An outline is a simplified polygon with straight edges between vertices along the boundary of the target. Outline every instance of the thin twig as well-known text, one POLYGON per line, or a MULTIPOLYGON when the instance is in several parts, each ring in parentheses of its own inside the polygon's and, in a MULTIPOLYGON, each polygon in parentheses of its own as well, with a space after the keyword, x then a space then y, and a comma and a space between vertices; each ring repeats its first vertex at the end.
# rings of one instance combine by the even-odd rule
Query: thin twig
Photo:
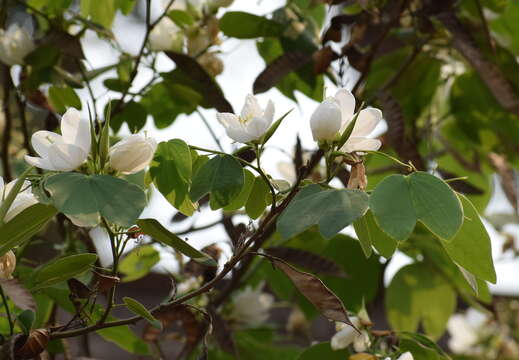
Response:
POLYGON ((197 109, 198 110, 196 110, 201 119, 210 133, 213 139, 221 151, 225 151, 224 150, 218 138, 214 132, 212 128, 207 120, 203 114, 197 109))
POLYGON ((3 132, 2 145, 2 158, 3 176, 6 183, 12 180, 12 173, 11 169, 9 151, 9 147, 11 139, 12 119, 9 105, 11 86, 9 66, 2 65, 4 78, 3 80, 4 86, 3 109, 5 121, 3 132))

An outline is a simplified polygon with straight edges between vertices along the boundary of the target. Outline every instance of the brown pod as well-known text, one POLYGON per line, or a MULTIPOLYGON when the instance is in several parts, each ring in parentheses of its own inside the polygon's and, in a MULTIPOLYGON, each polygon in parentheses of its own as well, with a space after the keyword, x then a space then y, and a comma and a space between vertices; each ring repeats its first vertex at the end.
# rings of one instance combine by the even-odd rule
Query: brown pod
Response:
POLYGON ((20 347, 15 350, 15 355, 17 359, 30 359, 34 358, 38 355, 45 350, 50 338, 50 332, 46 329, 38 329, 34 330, 31 330, 24 344, 20 347))

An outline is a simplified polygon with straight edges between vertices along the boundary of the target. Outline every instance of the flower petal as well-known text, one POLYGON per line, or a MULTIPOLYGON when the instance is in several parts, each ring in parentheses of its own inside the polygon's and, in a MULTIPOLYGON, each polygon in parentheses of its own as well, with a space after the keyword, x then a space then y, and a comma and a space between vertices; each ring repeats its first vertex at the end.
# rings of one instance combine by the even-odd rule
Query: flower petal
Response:
POLYGON ((245 132, 249 134, 251 136, 252 140, 259 140, 264 134, 268 129, 270 124, 266 119, 261 117, 262 118, 254 118, 247 122, 244 127, 245 132))
POLYGON ((339 104, 342 116, 342 122, 343 126, 348 122, 349 122, 353 115, 355 110, 355 98, 353 94, 348 90, 344 89, 339 89, 335 95, 335 99, 339 104))
POLYGON ((243 127, 230 127, 226 129, 226 131, 227 135, 232 139, 238 142, 242 143, 246 143, 250 141, 254 140, 254 137, 247 133, 243 127))
POLYGON ((75 145, 82 149, 87 155, 90 151, 91 143, 91 138, 90 125, 89 121, 81 119, 80 113, 77 109, 73 108, 69 108, 62 117, 61 122, 61 130, 63 138, 65 143, 75 145))
POLYGON ((64 143, 62 136, 50 131, 41 130, 34 133, 31 138, 31 143, 33 147, 37 154, 44 158, 48 157, 48 148, 54 144, 60 144, 64 143))
POLYGON ((360 111, 360 112, 351 135, 353 137, 364 137, 369 135, 375 128, 382 119, 382 113, 379 109, 370 107, 360 111))
POLYGON ((268 122, 269 126, 272 122, 274 117, 275 108, 273 102, 270 100, 269 100, 266 107, 263 115, 264 119, 268 122))
POLYGON ((78 146, 70 144, 55 144, 49 148, 49 160, 52 165, 56 171, 72 171, 78 167, 87 159, 88 155, 83 149, 78 146))
POLYGON ((341 127, 341 112, 339 106, 335 100, 325 100, 318 106, 312 115, 310 120, 310 124, 314 140, 316 141, 321 140, 333 140, 336 136, 341 127))
POLYGON ((231 113, 225 112, 223 113, 217 113, 216 116, 218 121, 226 128, 233 126, 237 126, 240 124, 238 118, 235 114, 231 113))
POLYGON ((242 109, 241 114, 242 119, 246 119, 250 117, 259 117, 263 116, 263 112, 257 100, 253 95, 249 94, 246 97, 245 103, 242 109))
POLYGON ((381 146, 381 142, 377 139, 373 139, 362 137, 350 137, 342 148, 341 150, 348 153, 356 152, 361 151, 359 152, 366 151, 374 151, 378 150, 381 146))
POLYGON ((56 170, 49 160, 46 158, 34 157, 26 155, 24 157, 25 160, 29 165, 37 167, 41 169, 50 170, 56 170))
POLYGON ((35 198, 32 194, 19 193, 16 197, 7 212, 4 219, 7 223, 9 221, 24 210, 29 207, 39 202, 35 198))

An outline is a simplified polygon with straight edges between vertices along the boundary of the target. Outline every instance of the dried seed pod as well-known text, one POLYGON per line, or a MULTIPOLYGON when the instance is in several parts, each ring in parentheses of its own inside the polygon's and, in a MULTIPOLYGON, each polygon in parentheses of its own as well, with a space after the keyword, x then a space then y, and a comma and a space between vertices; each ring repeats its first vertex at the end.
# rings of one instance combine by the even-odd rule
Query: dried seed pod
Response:
POLYGON ((23 359, 30 359, 34 358, 38 355, 45 350, 50 338, 50 332, 46 329, 36 329, 32 330, 26 338, 25 343, 19 347, 15 349, 15 354, 16 358, 23 359))
POLYGON ((14 272, 16 265, 16 257, 12 250, 10 250, 2 256, 0 258, 0 279, 3 279, 8 280, 12 278, 11 274, 14 272))

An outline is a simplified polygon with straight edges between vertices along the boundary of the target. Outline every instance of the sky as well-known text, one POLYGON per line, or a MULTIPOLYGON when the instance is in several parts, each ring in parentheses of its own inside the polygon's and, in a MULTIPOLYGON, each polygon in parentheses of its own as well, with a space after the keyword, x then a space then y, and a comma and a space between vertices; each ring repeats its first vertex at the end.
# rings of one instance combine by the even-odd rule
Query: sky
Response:
MULTIPOLYGON (((257 96, 261 104, 265 105, 269 99, 275 103, 276 118, 289 110, 294 109, 271 139, 262 161, 267 172, 277 178, 281 177, 277 164, 281 162, 288 162, 298 133, 305 149, 315 149, 316 145, 312 138, 308 120, 318 103, 300 94, 295 94, 299 102, 295 103, 273 88, 265 93, 257 96)), ((264 62, 257 52, 254 40, 244 40, 228 39, 223 44, 221 57, 225 65, 224 72, 216 78, 226 97, 237 112, 241 109, 246 92, 252 92, 252 85, 256 76, 264 69, 264 62)), ((149 118, 144 130, 158 141, 180 138, 193 145, 217 149, 215 142, 197 114, 189 116, 182 115, 167 129, 159 130, 155 128, 152 122, 149 118)), ((504 238, 491 227, 487 226, 492 239, 492 245, 498 276, 498 284, 491 287, 493 293, 506 294, 519 294, 516 280, 519 275, 519 263, 508 254, 501 254, 500 249, 504 238)), ((144 29, 141 22, 136 19, 117 15, 112 31, 124 50, 133 54, 137 53, 144 37, 144 29)), ((82 41, 89 68, 95 68, 116 63, 118 53, 91 32, 87 32, 87 37, 82 41)), ((140 218, 154 217, 172 231, 181 231, 191 226, 191 219, 175 225, 170 222, 174 209, 156 190, 152 195, 150 203, 140 218)), ((284 4, 284 0, 236 0, 229 10, 238 10, 258 14, 266 14, 284 4)), ((227 239, 226 233, 221 226, 188 235, 190 243, 197 247, 202 247, 211 243, 227 239)), ((487 209, 486 214, 501 213, 512 213, 513 209, 505 200, 502 190, 496 185, 494 195, 487 209)), ((224 129, 216 120, 214 110, 200 110, 213 126, 214 131, 227 151, 235 147, 226 136, 224 129)), ((108 100, 118 98, 118 94, 107 92, 102 85, 103 79, 114 76, 114 72, 109 72, 95 80, 92 84, 95 94, 103 94, 98 107, 99 114, 108 100)), ((398 269, 411 261, 405 255, 398 253, 393 258, 386 272, 386 283, 390 280, 398 269)), ((213 222, 219 218, 220 212, 204 211, 195 215, 192 220, 198 226, 213 222)), ((172 256, 162 251, 161 261, 155 268, 159 271, 175 271, 175 262, 172 256)), ((160 71, 168 71, 174 69, 174 64, 162 53, 157 63, 160 71)), ((145 84, 151 75, 149 70, 142 70, 135 80, 135 90, 145 84)), ((107 246, 109 240, 96 228, 92 233, 98 247, 102 248, 107 246)), ((161 9, 160 0, 153 0, 153 15, 157 16, 161 9)), ((101 251, 101 259, 104 264, 111 263, 109 251, 101 251)), ((508 226, 505 230, 519 234, 519 226, 508 226)), ((387 125, 383 124, 374 131, 379 134, 385 131, 387 125)), ((81 99, 89 99, 87 90, 80 90, 81 99)), ((336 91, 332 84, 328 84, 327 94, 332 94, 336 91)), ((344 230, 347 234, 355 236, 351 227, 344 230)), ((127 129, 123 129, 121 135, 128 134, 127 129)), ((247 222, 248 218, 244 217, 238 220, 247 222)))

